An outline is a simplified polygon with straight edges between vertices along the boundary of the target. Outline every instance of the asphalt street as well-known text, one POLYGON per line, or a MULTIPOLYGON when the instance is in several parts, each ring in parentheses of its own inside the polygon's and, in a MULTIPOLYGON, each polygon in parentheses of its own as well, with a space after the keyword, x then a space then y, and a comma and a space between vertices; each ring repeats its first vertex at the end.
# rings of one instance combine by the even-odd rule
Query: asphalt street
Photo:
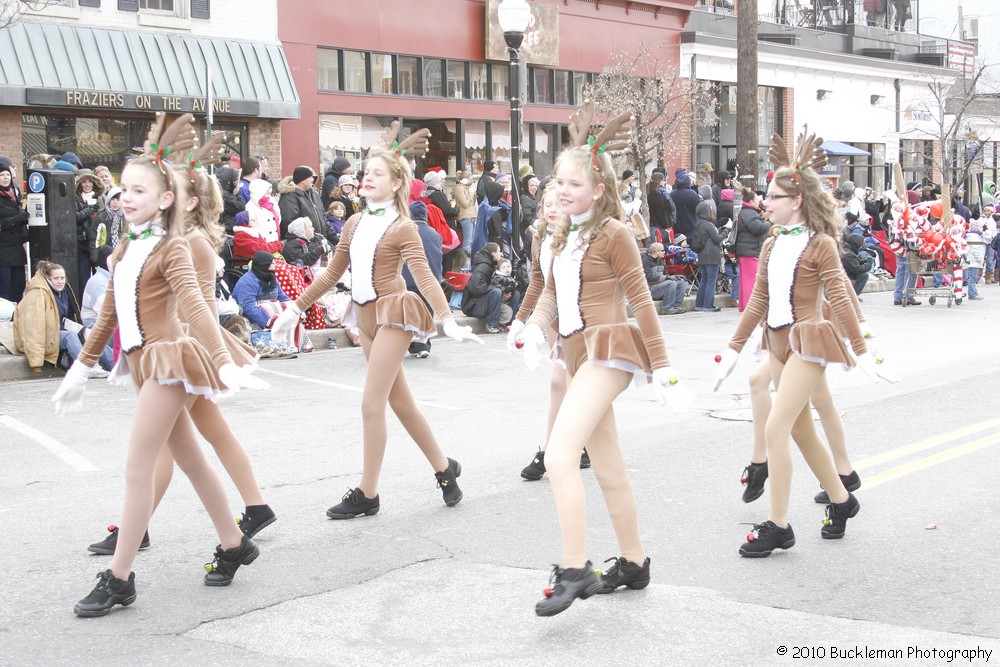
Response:
MULTIPOLYGON (((549 387, 546 374, 529 372, 496 335, 483 346, 437 341, 429 358, 405 360, 405 373, 447 454, 462 462, 464 499, 456 508, 444 507, 430 467, 390 413, 389 445, 380 484, 381 512, 375 517, 330 522, 324 512, 361 478, 360 399, 366 365, 359 349, 342 349, 261 362, 270 391, 239 394, 222 408, 248 449, 277 522, 257 536, 262 555, 227 588, 207 588, 201 580, 218 538, 185 477, 179 472, 149 528, 152 545, 135 559, 138 601, 101 619, 78 619, 71 611, 110 560, 85 551, 120 513, 125 447, 135 407, 135 393, 91 379, 82 414, 58 419, 50 409, 55 378, 0 384, 0 514, 6 576, 0 613, 0 665, 141 664, 269 665, 372 664, 780 665, 841 663, 856 665, 986 664, 1000 662, 997 471, 1000 467, 1000 356, 995 352, 1000 286, 982 288, 987 300, 954 306, 893 307, 890 293, 865 294, 863 305, 881 354, 902 378, 896 385, 874 384, 859 372, 827 371, 862 485, 857 494, 862 506, 841 542, 820 539, 823 507, 811 501, 819 486, 797 454, 790 513, 798 544, 767 559, 746 560, 736 553, 750 526, 767 515, 767 495, 750 506, 741 502, 740 474, 750 454, 750 423, 736 419, 748 409, 747 376, 757 363, 746 353, 719 393, 711 393, 715 362, 739 319, 734 309, 660 318, 673 364, 698 396, 692 411, 678 417, 657 406, 650 388, 629 388, 615 403, 619 433, 639 503, 640 521, 653 575, 651 587, 578 601, 559 617, 537 618, 532 610, 562 552, 549 481, 523 482, 518 474, 543 440, 549 387)), ((618 551, 592 472, 582 471, 588 491, 588 551, 596 567, 618 551)), ((227 479, 235 513, 243 508, 227 479)))

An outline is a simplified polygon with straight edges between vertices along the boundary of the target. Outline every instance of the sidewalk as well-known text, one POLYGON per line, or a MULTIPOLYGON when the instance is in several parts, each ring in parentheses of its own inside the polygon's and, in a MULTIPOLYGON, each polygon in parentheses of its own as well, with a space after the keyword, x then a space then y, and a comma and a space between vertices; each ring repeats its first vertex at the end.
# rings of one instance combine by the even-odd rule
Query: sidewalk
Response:
MULTIPOLYGON (((34 374, 22 355, 13 355, 0 345, 0 383, 32 379, 45 379, 62 376, 63 372, 46 364, 40 374, 34 374)), ((336 342, 338 348, 350 348, 351 344, 344 328, 308 330, 307 334, 318 352, 328 349, 328 339, 333 338, 336 342)), ((863 292, 875 292, 890 291, 894 289, 894 279, 871 276, 863 292)), ((461 325, 471 327, 473 332, 480 335, 485 335, 485 320, 481 318, 473 318, 465 316, 459 311, 454 311, 457 322, 461 325)), ((716 307, 729 308, 730 299, 729 294, 716 294, 716 307)), ((694 309, 694 294, 684 299, 683 309, 690 312, 694 309)), ((660 316, 664 319, 670 316, 660 316)))

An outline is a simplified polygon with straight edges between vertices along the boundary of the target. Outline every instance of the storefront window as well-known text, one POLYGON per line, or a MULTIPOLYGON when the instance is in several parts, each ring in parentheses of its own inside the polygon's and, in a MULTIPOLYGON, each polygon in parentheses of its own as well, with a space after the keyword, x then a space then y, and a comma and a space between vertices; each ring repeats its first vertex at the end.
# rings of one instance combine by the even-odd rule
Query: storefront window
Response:
POLYGON ((494 64, 492 67, 492 99, 495 101, 504 101, 509 100, 509 81, 508 66, 494 64))
POLYGON ((324 172, 338 155, 346 157, 354 164, 356 174, 362 172, 362 159, 370 147, 377 144, 385 127, 388 127, 395 118, 353 115, 327 114, 319 114, 319 134, 320 162, 324 172))
POLYGON ((585 98, 584 87, 592 82, 592 74, 581 72, 573 72, 573 87, 575 104, 581 104, 585 98))
POLYGON ((553 100, 552 81, 552 70, 544 69, 534 69, 532 78, 533 84, 533 94, 532 98, 535 103, 547 104, 551 104, 553 100))
POLYGON ((344 57, 344 90, 347 92, 368 92, 368 59, 369 55, 367 52, 349 51, 345 50, 343 53, 344 57))
POLYGON ((555 104, 567 105, 571 104, 570 97, 570 73, 566 71, 560 71, 556 70, 554 74, 555 79, 554 90, 554 100, 555 104))
POLYGON ((398 94, 403 95, 421 95, 420 72, 418 58, 405 56, 397 56, 398 88, 398 94))
POLYGON ((87 168, 103 165, 109 167, 117 178, 133 147, 142 145, 149 131, 150 118, 115 118, 59 117, 29 114, 22 114, 22 147, 26 163, 30 165, 34 157, 41 154, 58 155, 67 152, 76 153, 87 168))
MULTIPOLYGON (((758 87, 758 137, 765 143, 778 129, 776 123, 775 89, 770 87, 758 87)), ((766 157, 766 150, 764 154, 766 157)))
POLYGON ((474 176, 481 175, 483 167, 483 162, 487 159, 486 142, 486 123, 482 121, 466 121, 464 124, 465 131, 464 144, 465 148, 466 168, 473 172, 474 176))
POLYGON ((372 66, 373 92, 384 94, 394 94, 393 85, 392 56, 385 54, 372 54, 372 66))
POLYGON ((447 65, 448 81, 448 97, 453 98, 463 98, 467 97, 466 93, 465 78, 465 62, 449 61, 447 65))
POLYGON ((554 160, 560 149, 559 127, 551 124, 534 124, 533 136, 534 140, 534 148, 531 154, 530 162, 536 175, 541 176, 553 173, 554 160))
POLYGON ((337 91, 341 90, 340 81, 339 50, 318 48, 317 51, 317 64, 318 86, 318 91, 337 91))
POLYGON ((470 63, 470 98, 476 100, 489 100, 489 91, 487 73, 487 65, 483 63, 470 63))
POLYGON ((901 166, 904 173, 904 181, 909 182, 919 182, 926 185, 932 182, 933 174, 933 141, 923 140, 903 139, 901 143, 901 166))
POLYGON ((442 61, 435 59, 425 59, 423 65, 423 73, 424 95, 431 97, 443 97, 442 83, 443 85, 442 61))

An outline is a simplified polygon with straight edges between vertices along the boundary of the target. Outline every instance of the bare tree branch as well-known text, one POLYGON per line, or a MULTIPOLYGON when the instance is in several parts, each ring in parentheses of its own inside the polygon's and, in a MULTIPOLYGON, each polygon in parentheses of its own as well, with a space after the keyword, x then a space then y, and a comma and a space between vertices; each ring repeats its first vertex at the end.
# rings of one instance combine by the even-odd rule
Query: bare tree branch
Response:
POLYGON ((716 104, 705 86, 697 84, 693 89, 689 79, 681 77, 679 69, 670 63, 665 42, 655 42, 650 44, 641 43, 633 50, 612 54, 611 62, 585 90, 585 95, 595 101, 597 123, 604 122, 624 112, 630 112, 634 119, 632 127, 632 142, 626 153, 629 166, 638 176, 640 188, 645 189, 646 169, 649 165, 660 164, 685 154, 688 148, 687 136, 695 118, 694 110, 716 104))
POLYGON ((0 29, 4 29, 9 27, 17 22, 23 17, 26 12, 37 12, 47 7, 66 4, 63 0, 0 0, 0 29))

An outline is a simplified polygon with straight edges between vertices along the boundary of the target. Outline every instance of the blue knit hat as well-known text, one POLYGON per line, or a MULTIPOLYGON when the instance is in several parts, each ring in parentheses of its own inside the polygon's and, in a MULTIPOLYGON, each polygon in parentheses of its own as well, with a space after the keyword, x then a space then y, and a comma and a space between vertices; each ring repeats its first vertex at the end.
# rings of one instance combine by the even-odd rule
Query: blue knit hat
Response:
POLYGON ((59 160, 52 165, 51 169, 72 172, 76 171, 74 165, 70 163, 63 160, 59 160))
POLYGON ((70 152, 66 152, 61 156, 60 160, 64 161, 79 168, 83 168, 83 164, 80 158, 74 153, 70 152))

